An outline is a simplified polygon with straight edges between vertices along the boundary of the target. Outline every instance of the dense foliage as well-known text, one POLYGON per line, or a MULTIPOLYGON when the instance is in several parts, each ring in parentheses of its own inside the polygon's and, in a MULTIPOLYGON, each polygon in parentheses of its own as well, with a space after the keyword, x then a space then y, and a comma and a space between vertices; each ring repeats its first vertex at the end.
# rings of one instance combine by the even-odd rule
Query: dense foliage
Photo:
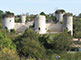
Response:
POLYGON ((3 14, 3 12, 4 11, 0 10, 0 22, 1 22, 3 14))
MULTIPOLYGON (((56 56, 60 56, 61 57, 57 59, 60 60, 81 60, 81 54, 80 52, 76 53, 78 52, 68 52, 72 47, 72 42, 73 44, 72 37, 72 36, 70 35, 66 32, 61 33, 57 34, 48 34, 42 35, 38 34, 32 30, 31 29, 27 29, 25 32, 20 34, 15 32, 14 30, 11 30, 11 32, 9 32, 5 30, 5 32, 2 28, 2 31, 0 28, 0 60, 57 60, 56 57, 56 56)), ((76 17, 75 15, 74 20, 74 35, 73 37, 80 38, 81 38, 81 27, 80 29, 81 23, 81 14, 79 14, 79 17, 76 17)), ((45 15, 48 21, 49 20, 55 20, 55 16, 51 15, 52 16, 47 15, 43 12, 39 13, 42 15, 45 15)), ((31 16, 27 16, 27 22, 28 20, 32 20, 34 19, 36 15, 29 15, 31 16)), ((0 19, 1 19, 3 12, 4 11, 0 11, 0 19)), ((8 10, 6 13, 10 15, 9 16, 14 14, 12 12, 11 14, 8 10)))
POLYGON ((70 35, 66 32, 62 33, 61 33, 57 35, 58 34, 54 35, 47 35, 45 36, 44 34, 44 36, 40 38, 41 43, 45 46, 46 49, 50 49, 55 51, 53 52, 64 52, 71 48, 73 46, 71 46, 73 42, 72 39, 71 35, 70 35), (51 38, 51 36, 52 36, 52 37, 51 38))
POLYGON ((43 12, 41 12, 40 15, 42 15, 46 16, 47 15, 43 12))
POLYGON ((73 27, 74 31, 74 37, 77 38, 81 38, 81 19, 79 18, 75 18, 77 19, 74 19, 73 25, 74 29, 73 27))
POLYGON ((39 35, 38 37, 38 34, 37 34, 31 30, 29 30, 27 29, 23 35, 18 39, 17 40, 17 46, 19 54, 19 55, 23 55, 23 56, 27 57, 31 56, 29 57, 35 57, 36 59, 43 58, 45 54, 45 49, 43 45, 41 45, 38 39, 39 35))
POLYGON ((4 15, 3 13, 3 19, 5 17, 9 17, 14 16, 14 13, 10 12, 11 11, 6 11, 4 15))
POLYGON ((8 38, 6 34, 5 34, 0 31, 0 49, 2 49, 6 47, 7 48, 16 50, 16 47, 12 41, 8 38))
POLYGON ((73 44, 72 39, 72 38, 68 33, 64 32, 66 33, 62 33, 57 36, 54 38, 52 43, 53 45, 53 49, 57 51, 55 52, 62 52, 66 51, 72 47, 72 42, 73 44))
POLYGON ((55 12, 56 14, 61 13, 65 13, 65 10, 56 10, 55 12))
POLYGON ((3 33, 0 29, 0 60, 19 60, 19 59, 18 55, 17 57, 16 46, 11 39, 8 38, 6 33, 3 33))

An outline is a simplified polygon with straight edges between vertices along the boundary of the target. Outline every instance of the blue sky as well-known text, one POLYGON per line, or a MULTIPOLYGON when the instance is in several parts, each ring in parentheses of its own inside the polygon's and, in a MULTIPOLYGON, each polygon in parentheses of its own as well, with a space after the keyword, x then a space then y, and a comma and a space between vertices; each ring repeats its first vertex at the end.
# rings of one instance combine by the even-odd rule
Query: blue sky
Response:
POLYGON ((55 10, 60 9, 64 9, 68 12, 70 12, 77 15, 77 14, 81 13, 81 0, 1 0, 0 3, 0 8, 1 10, 6 11, 6 10, 9 11, 14 12, 16 14, 20 14, 29 12, 31 14, 37 14, 43 11, 46 13, 53 13, 55 10))

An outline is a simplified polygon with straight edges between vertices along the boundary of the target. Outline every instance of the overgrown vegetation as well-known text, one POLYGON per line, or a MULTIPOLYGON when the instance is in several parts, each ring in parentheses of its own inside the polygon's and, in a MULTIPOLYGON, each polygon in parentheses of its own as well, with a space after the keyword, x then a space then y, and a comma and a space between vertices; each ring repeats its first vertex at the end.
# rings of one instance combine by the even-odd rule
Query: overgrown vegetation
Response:
MULTIPOLYGON (((22 32, 22 35, 15 32, 15 30, 11 30, 11 32, 8 32, 6 27, 6 31, 5 29, 1 29, 0 27, 0 60, 81 60, 81 52, 68 52, 72 49, 72 45, 74 42, 73 43, 72 38, 74 37, 79 38, 81 38, 81 27, 80 29, 81 23, 81 18, 80 16, 78 17, 74 17, 74 36, 72 37, 69 33, 66 32, 68 31, 62 32, 64 33, 54 34, 49 34, 51 35, 47 34, 43 35, 38 34, 32 30, 31 29, 27 29, 23 34, 22 32), (58 56, 60 56, 59 58, 55 58, 58 56)), ((47 15, 45 16, 49 19, 53 19, 51 20, 55 19, 53 15, 50 17, 43 12, 41 14, 47 15)), ((27 16, 29 17, 28 20, 29 20, 31 19, 29 18, 34 19, 36 15, 32 15, 31 17, 27 16)), ((2 12, 0 13, 1 15, 2 13, 2 12)))
MULTIPOLYGON (((72 37, 66 32, 58 34, 46 35, 42 35, 38 34, 33 31, 29 29, 27 29, 22 35, 17 35, 19 34, 15 35, 17 34, 11 32, 10 33, 4 32, 5 33, 0 32, 1 33, 0 36, 0 42, 1 40, 0 44, 1 48, 0 53, 1 51, 2 56, 0 56, 1 58, 7 58, 7 60, 9 59, 12 60, 10 59, 15 60, 13 59, 17 60, 19 59, 23 60, 25 59, 30 60, 28 59, 35 60, 40 60, 38 59, 43 60, 56 60, 56 56, 60 56, 59 55, 62 57, 59 59, 66 59, 67 57, 66 58, 62 56, 65 56, 60 54, 64 53, 68 51, 67 50, 71 48, 72 42, 72 37), (5 57, 7 53, 8 54, 10 54, 6 57, 5 57), (12 51, 13 53, 13 54, 11 53, 12 51), (9 57, 10 56, 12 57, 9 57)), ((69 55, 69 53, 66 54, 69 55)), ((2 59, 4 60, 6 59, 2 59)))
POLYGON ((75 28, 73 28, 74 32, 74 37, 77 38, 81 38, 81 18, 79 17, 74 17, 73 27, 75 28))

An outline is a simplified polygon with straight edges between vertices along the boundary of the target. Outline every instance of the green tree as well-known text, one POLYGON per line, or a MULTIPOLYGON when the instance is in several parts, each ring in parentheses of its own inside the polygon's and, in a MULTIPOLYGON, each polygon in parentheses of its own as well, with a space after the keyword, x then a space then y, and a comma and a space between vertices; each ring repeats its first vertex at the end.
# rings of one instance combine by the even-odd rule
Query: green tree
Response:
POLYGON ((81 12, 78 16, 81 18, 81 12))
POLYGON ((77 38, 81 38, 81 27, 80 29, 81 23, 81 19, 80 21, 77 17, 75 21, 74 19, 73 25, 74 37, 77 38), (78 24, 77 25, 77 23, 78 23, 78 24))
POLYGON ((19 60, 19 56, 18 58, 17 54, 14 53, 14 51, 6 48, 1 51, 0 52, 0 60, 19 60))
POLYGON ((30 57, 28 56, 33 57, 40 59, 38 58, 43 58, 45 54, 45 49, 43 45, 41 44, 40 43, 38 39, 39 35, 38 37, 39 34, 37 34, 31 30, 29 30, 27 29, 23 35, 18 39, 17 38, 18 42, 17 40, 18 53, 19 51, 20 55, 24 55, 26 57, 30 57))
MULTIPOLYGON (((4 11, 0 10, 0 26, 2 21, 3 12, 4 11)), ((0 27, 1 29, 1 25, 0 27)))
POLYGON ((47 15, 43 12, 41 12, 40 15, 42 15, 46 16, 47 15))
POLYGON ((54 38, 52 44, 53 49, 57 52, 62 52, 67 50, 71 48, 73 41, 72 42, 72 37, 66 32, 62 33, 61 33, 55 37, 54 38))
POLYGON ((7 17, 15 16, 13 15, 15 14, 9 11, 6 11, 5 14, 3 14, 2 18, 7 17))
POLYGON ((11 41, 13 40, 11 40, 7 37, 6 33, 2 33, 0 30, 0 49, 2 49, 6 47, 7 48, 11 49, 16 50, 16 45, 11 41))

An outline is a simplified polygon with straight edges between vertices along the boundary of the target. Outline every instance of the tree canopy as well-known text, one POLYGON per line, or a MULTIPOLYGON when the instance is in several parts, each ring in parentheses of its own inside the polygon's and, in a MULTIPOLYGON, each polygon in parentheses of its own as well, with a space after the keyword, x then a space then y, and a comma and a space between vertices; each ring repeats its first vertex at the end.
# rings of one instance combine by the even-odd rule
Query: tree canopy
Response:
POLYGON ((74 37, 77 38, 81 38, 81 27, 80 29, 81 25, 81 21, 80 18, 75 18, 77 19, 73 21, 73 25, 74 37))
POLYGON ((10 49, 14 49, 15 51, 16 47, 13 43, 12 40, 9 39, 6 34, 5 34, 0 31, 0 49, 5 48, 5 47, 10 49))
POLYGON ((37 34, 31 30, 29 30, 27 29, 24 34, 20 37, 20 40, 19 38, 20 43, 18 43, 17 47, 18 45, 18 50, 21 50, 19 51, 21 55, 21 53, 26 57, 30 56, 31 57, 40 58, 44 57, 45 53, 45 49, 43 45, 41 45, 38 39, 38 34, 37 34))
POLYGON ((40 15, 42 15, 46 16, 47 15, 43 12, 41 12, 40 15))
POLYGON ((53 49, 59 52, 60 50, 60 52, 65 51, 66 51, 72 47, 72 43, 73 43, 71 35, 70 35, 66 32, 64 33, 62 33, 58 35, 54 38, 52 43, 53 45, 53 49))

